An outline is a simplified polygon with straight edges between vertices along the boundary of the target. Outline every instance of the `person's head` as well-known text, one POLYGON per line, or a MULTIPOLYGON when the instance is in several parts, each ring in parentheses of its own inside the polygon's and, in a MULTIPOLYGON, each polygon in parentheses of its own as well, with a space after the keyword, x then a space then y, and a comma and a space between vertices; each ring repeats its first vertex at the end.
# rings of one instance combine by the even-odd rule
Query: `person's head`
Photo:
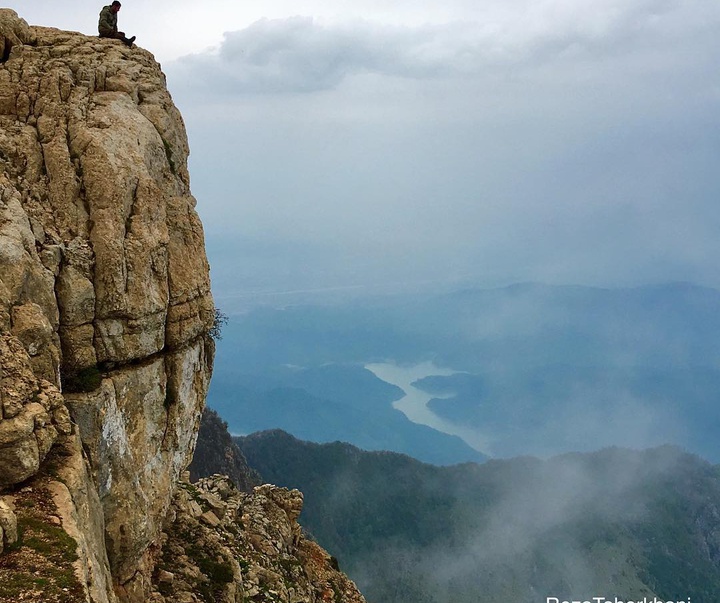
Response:
POLYGON ((114 0, 111 5, 111 10, 116 13, 120 10, 121 6, 121 4, 118 0, 114 0))

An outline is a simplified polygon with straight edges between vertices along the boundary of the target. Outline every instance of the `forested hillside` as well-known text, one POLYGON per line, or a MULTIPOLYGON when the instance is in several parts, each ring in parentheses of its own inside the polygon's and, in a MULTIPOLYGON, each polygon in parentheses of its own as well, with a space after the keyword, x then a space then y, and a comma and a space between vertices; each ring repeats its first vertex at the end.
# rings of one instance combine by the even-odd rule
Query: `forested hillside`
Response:
POLYGON ((339 558, 340 563, 372 603, 491 603, 530 603, 554 596, 569 598, 599 595, 637 598, 656 596, 666 600, 720 601, 720 473, 717 467, 671 446, 642 451, 613 448, 587 454, 567 454, 544 461, 529 457, 441 468, 421 463, 403 455, 363 451, 343 443, 319 445, 300 441, 283 432, 273 431, 236 439, 250 463, 269 482, 303 490, 306 505, 300 522, 339 558))

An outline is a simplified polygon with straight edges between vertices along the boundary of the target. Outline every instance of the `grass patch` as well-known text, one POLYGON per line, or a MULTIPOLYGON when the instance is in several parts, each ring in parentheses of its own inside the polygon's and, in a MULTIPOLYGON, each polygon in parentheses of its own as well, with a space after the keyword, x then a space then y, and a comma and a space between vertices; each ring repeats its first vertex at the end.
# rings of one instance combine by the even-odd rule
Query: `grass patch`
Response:
POLYGON ((30 517, 19 518, 18 525, 22 547, 27 547, 43 555, 50 561, 72 563, 78 559, 77 550, 77 543, 61 528, 50 524, 41 519, 30 517))
POLYGON ((222 595, 227 584, 233 582, 234 577, 231 565, 228 563, 218 562, 208 558, 205 552, 198 548, 192 545, 185 549, 188 557, 193 560, 202 573, 207 578, 207 582, 200 583, 196 585, 197 593, 208 603, 215 603, 222 595))
POLYGON ((52 523, 57 510, 48 491, 41 485, 35 483, 25 491, 20 491, 16 496, 16 511, 18 523, 18 541, 0 557, 0 601, 41 601, 45 603, 73 603, 83 598, 83 590, 74 572, 74 563, 78 558, 76 541, 60 527, 52 523))

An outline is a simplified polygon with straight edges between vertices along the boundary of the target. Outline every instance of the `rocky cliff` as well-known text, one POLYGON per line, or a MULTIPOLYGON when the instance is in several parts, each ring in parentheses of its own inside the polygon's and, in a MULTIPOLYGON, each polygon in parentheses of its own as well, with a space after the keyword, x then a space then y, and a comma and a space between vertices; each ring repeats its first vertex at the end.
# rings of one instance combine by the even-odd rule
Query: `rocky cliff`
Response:
POLYGON ((195 481, 216 474, 226 475, 238 489, 247 492, 252 492, 254 487, 262 484, 262 478, 257 472, 250 468, 242 452, 232 438, 228 430, 228 426, 213 409, 206 407, 203 412, 199 429, 196 447, 192 461, 188 468, 191 480, 195 481))
POLYGON ((183 122, 168 93, 159 66, 148 52, 106 40, 41 27, 29 27, 10 10, 0 11, 0 36, 3 61, 0 71, 0 321, 2 356, 2 421, 0 425, 0 485, 11 486, 35 473, 58 435, 76 436, 85 460, 65 482, 72 482, 71 502, 92 518, 107 545, 107 558, 91 563, 93 575, 102 575, 107 564, 121 599, 143 600, 152 559, 176 481, 189 461, 210 375, 213 347, 207 334, 214 317, 202 228, 194 209, 186 163, 188 148, 183 122), (68 428, 68 410, 76 427, 68 428))
POLYGON ((336 560, 314 542, 306 537, 297 521, 303 506, 303 495, 298 491, 267 485, 258 486, 250 493, 239 491, 227 476, 214 475, 192 484, 183 481, 174 499, 166 526, 165 541, 155 574, 151 603, 246 603, 366 603, 355 584, 339 571, 336 560))
POLYGON ((211 333, 215 318, 202 230, 189 187, 187 139, 183 122, 168 92, 160 67, 149 52, 116 41, 29 25, 10 9, 0 9, 0 552, 0 601, 149 601, 162 543, 170 537, 178 479, 190 461, 210 376, 214 349, 211 333))

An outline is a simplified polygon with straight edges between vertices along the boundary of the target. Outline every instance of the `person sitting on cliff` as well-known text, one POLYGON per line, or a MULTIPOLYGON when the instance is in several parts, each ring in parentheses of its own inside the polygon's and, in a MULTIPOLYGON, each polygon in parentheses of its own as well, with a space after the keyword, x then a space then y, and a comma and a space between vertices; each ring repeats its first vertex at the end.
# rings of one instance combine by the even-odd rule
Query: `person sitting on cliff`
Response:
POLYGON ((114 0, 111 5, 104 6, 100 14, 98 26, 99 37, 119 39, 129 47, 134 43, 136 36, 127 39, 124 32, 119 32, 117 28, 117 14, 121 7, 121 3, 117 0, 114 0))

